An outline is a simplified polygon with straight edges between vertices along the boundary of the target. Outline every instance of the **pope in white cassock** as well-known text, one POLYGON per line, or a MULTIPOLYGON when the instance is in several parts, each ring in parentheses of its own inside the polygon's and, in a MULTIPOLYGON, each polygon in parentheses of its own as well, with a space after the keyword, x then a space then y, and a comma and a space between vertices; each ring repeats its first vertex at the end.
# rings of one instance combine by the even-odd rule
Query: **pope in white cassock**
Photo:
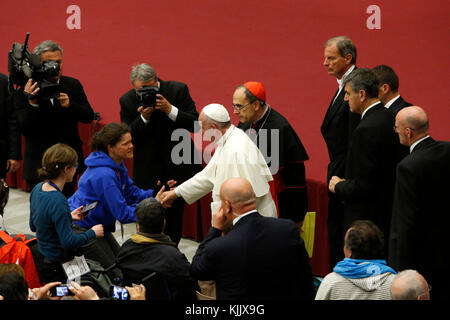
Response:
POLYGON ((249 138, 245 132, 231 124, 229 115, 225 107, 219 104, 210 104, 203 108, 199 116, 203 134, 208 134, 217 147, 210 161, 203 170, 173 190, 164 192, 162 202, 164 206, 170 205, 176 198, 181 196, 187 203, 191 204, 212 191, 212 198, 211 209, 213 213, 219 209, 221 202, 219 194, 222 183, 233 177, 239 177, 247 179, 251 184, 256 195, 256 209, 262 215, 268 217, 277 217, 276 207, 272 198, 268 182, 273 180, 271 173, 262 154, 255 143, 249 138))

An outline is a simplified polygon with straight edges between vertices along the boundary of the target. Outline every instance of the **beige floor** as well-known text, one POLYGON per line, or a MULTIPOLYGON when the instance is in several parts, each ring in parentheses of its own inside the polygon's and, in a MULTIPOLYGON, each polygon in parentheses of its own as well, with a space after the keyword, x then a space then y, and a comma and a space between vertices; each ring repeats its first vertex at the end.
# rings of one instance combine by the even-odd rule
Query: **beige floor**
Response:
MULTIPOLYGON (((19 189, 15 189, 11 188, 8 203, 4 211, 3 224, 5 229, 12 234, 22 233, 29 234, 34 234, 29 227, 29 214, 30 210, 29 205, 29 198, 30 194, 19 189)), ((115 236, 118 242, 121 244, 125 241, 130 238, 133 233, 136 232, 136 227, 135 223, 132 223, 124 225, 124 229, 123 238, 121 232, 120 223, 117 222, 115 236)), ((180 239, 179 248, 186 256, 190 262, 198 246, 198 243, 189 239, 180 239)))

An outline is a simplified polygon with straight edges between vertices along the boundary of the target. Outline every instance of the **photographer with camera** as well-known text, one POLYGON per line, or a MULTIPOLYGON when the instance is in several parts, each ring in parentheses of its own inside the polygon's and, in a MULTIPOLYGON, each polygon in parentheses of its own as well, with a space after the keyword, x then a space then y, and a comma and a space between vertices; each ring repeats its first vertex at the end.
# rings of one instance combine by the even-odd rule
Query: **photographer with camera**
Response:
POLYGON ((6 178, 6 173, 10 172, 14 172, 20 167, 21 153, 21 137, 17 128, 17 124, 13 108, 11 104, 8 89, 8 77, 5 75, 0 73, 0 179, 6 178))
MULTIPOLYGON (((200 164, 194 163, 196 149, 193 142, 189 139, 190 156, 188 161, 177 164, 172 160, 172 151, 179 142, 171 139, 173 132, 177 129, 184 129, 194 133, 194 124, 198 117, 198 113, 189 92, 188 85, 175 81, 165 81, 158 78, 153 67, 145 63, 132 66, 130 77, 133 88, 120 97, 121 110, 120 115, 121 121, 126 123, 130 126, 134 145, 133 179, 136 185, 143 189, 155 189, 157 182, 175 180, 179 184, 184 182, 202 169, 200 164)), ((170 236, 171 240, 178 244, 181 238, 183 213, 185 202, 180 196, 166 212, 166 223, 165 233, 170 236)), ((186 157, 185 150, 182 157, 186 157)))
MULTIPOLYGON (((79 159, 84 159, 81 141, 78 130, 78 122, 91 123, 94 119, 94 112, 89 103, 81 83, 75 78, 63 76, 63 50, 55 41, 47 40, 39 44, 34 50, 34 55, 24 50, 22 54, 13 46, 13 54, 29 63, 31 70, 31 76, 25 84, 15 83, 23 86, 23 90, 16 90, 13 94, 13 102, 16 110, 19 129, 25 137, 26 145, 25 144, 23 177, 27 182, 28 186, 31 190, 39 181, 36 172, 39 168, 42 155, 47 148, 59 142, 67 144, 76 150, 79 159)), ((73 181, 64 187, 64 194, 67 198, 74 193, 78 174, 82 172, 85 168, 82 160, 73 181)), ((17 74, 10 74, 10 79, 16 80, 17 74)), ((26 69, 20 66, 15 69, 26 69)), ((16 58, 12 64, 20 59, 16 58)), ((12 59, 10 54, 10 65, 12 59)))

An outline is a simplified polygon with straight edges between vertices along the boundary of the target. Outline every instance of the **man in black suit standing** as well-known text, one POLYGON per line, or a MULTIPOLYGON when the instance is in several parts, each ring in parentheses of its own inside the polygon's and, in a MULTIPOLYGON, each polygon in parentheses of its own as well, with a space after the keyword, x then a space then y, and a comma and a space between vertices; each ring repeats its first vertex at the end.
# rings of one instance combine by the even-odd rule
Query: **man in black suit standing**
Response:
POLYGON ((391 235, 389 245, 389 264, 397 270, 414 269, 424 276, 427 281, 432 287, 431 296, 432 300, 450 300, 449 289, 450 281, 447 275, 449 271, 448 262, 450 258, 448 230, 450 219, 448 204, 449 189, 446 185, 450 178, 450 142, 444 141, 435 141, 429 134, 429 124, 427 115, 422 108, 415 106, 410 106, 399 111, 395 120, 395 129, 399 136, 401 144, 409 147, 410 153, 397 165, 397 176, 395 188, 391 227, 391 235))
POLYGON ((15 172, 20 167, 21 153, 21 136, 17 128, 17 123, 13 107, 9 98, 8 85, 8 77, 5 75, 0 73, 0 150, 0 179, 6 178, 6 172, 15 172))
POLYGON ((378 65, 371 70, 376 74, 379 84, 379 98, 384 107, 393 113, 394 117, 402 108, 413 105, 412 104, 404 100, 398 91, 399 89, 399 79, 397 75, 394 70, 390 67, 386 65, 378 65))
POLYGON ((39 181, 36 170, 40 168, 43 154, 49 147, 57 143, 64 143, 74 148, 78 156, 78 166, 77 173, 72 182, 65 185, 63 192, 67 198, 74 193, 78 174, 84 170, 84 155, 82 149, 82 142, 79 135, 78 122, 91 123, 94 119, 94 112, 89 103, 81 83, 75 78, 63 76, 63 50, 55 41, 47 40, 41 43, 34 49, 34 53, 40 56, 41 63, 49 60, 57 63, 57 74, 46 77, 48 83, 58 84, 58 89, 48 95, 43 93, 39 83, 30 78, 22 91, 12 94, 17 114, 17 119, 20 131, 25 137, 24 166, 23 177, 27 182, 29 188, 33 188, 39 181))
POLYGON ((385 239, 389 239, 389 227, 391 216, 393 192, 395 177, 395 168, 398 162, 395 155, 398 148, 398 138, 392 129, 394 124, 394 116, 378 101, 378 81, 374 73, 368 69, 357 69, 345 80, 345 100, 349 102, 350 111, 361 115, 361 120, 353 134, 349 146, 345 173, 344 177, 332 176, 329 185, 329 190, 337 195, 344 203, 344 225, 347 229, 354 220, 372 220, 384 233, 385 239))
MULTIPOLYGON (((158 181, 164 183, 172 179, 180 184, 187 180, 202 169, 201 164, 195 159, 196 148, 188 132, 194 132, 194 123, 199 119, 195 104, 190 95, 187 84, 175 81, 165 81, 158 78, 153 67, 144 63, 133 66, 130 74, 130 78, 133 88, 120 97, 121 110, 120 115, 121 121, 131 126, 134 147, 133 180, 138 187, 145 189, 155 189, 158 181), (171 138, 176 129, 182 129, 184 134, 182 144, 187 147, 182 148, 182 156, 179 152, 174 152, 179 142, 171 138)), ((181 238, 183 213, 185 204, 184 200, 180 196, 166 211, 166 224, 165 233, 170 236, 171 240, 178 244, 181 238)))
MULTIPOLYGON (((344 176, 348 146, 349 140, 354 129, 359 122, 360 117, 356 114, 351 113, 349 109, 348 102, 344 100, 345 91, 343 90, 345 78, 355 69, 357 54, 356 48, 352 41, 346 36, 340 36, 329 39, 325 44, 324 55, 325 59, 323 64, 327 69, 328 74, 336 78, 339 86, 330 103, 321 126, 321 132, 326 143, 330 160, 327 171, 327 186, 332 176, 344 176)), ((333 193, 329 192, 328 217, 327 224, 330 249, 330 266, 332 267, 344 258, 342 249, 344 236, 346 229, 342 226, 343 218, 343 203, 333 193)))
MULTIPOLYGON (((404 100, 402 96, 398 93, 399 87, 399 79, 397 75, 394 70, 390 67, 386 65, 379 65, 371 69, 377 77, 379 84, 379 98, 384 107, 391 111, 394 116, 395 117, 398 112, 405 107, 413 105, 412 104, 404 100)), ((399 144, 398 153, 398 161, 401 161, 405 156, 409 154, 409 147, 399 144)))
POLYGON ((304 244, 294 222, 288 219, 278 219, 261 216, 256 210, 255 195, 250 183, 245 178, 230 178, 223 183, 220 190, 221 206, 219 210, 213 214, 212 226, 206 237, 199 246, 191 264, 191 274, 199 280, 214 280, 216 284, 217 299, 236 300, 277 300, 310 300, 314 298, 314 287, 312 281, 312 274, 304 244), (226 236, 222 236, 223 232, 227 232, 226 236))

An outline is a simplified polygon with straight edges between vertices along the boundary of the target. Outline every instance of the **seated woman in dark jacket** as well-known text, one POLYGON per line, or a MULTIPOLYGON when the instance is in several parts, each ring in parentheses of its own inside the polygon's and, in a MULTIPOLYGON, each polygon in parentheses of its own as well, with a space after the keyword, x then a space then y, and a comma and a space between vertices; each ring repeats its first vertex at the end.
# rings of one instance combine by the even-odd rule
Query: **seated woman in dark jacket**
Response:
POLYGON ((46 283, 56 281, 66 282, 67 277, 60 263, 73 259, 74 253, 71 249, 79 248, 92 239, 103 236, 103 226, 99 223, 95 223, 82 233, 73 233, 71 225, 72 221, 82 221, 81 205, 71 210, 65 197, 62 192, 65 184, 71 182, 76 171, 78 157, 74 149, 67 145, 59 143, 46 150, 42 159, 42 167, 38 172, 41 179, 46 180, 35 186, 30 195, 30 218, 29 222, 31 231, 36 232, 39 252, 41 256, 36 262, 36 266, 41 282, 46 283))

